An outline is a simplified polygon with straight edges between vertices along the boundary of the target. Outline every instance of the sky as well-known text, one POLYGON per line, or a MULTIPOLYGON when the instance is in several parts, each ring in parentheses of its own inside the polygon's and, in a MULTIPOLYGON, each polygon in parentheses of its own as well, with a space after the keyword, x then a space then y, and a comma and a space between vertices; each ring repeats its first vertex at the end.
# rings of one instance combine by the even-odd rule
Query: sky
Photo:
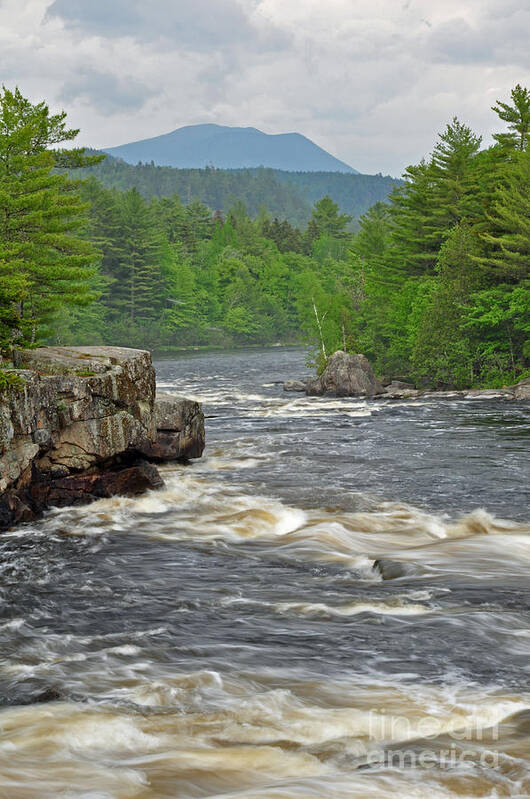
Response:
POLYGON ((64 109, 72 126, 81 128, 78 144, 96 147, 108 147, 165 133, 184 125, 211 122, 219 124, 256 127, 268 133, 300 132, 361 172, 400 175, 408 164, 416 163, 432 150, 438 134, 455 115, 488 142, 500 123, 490 107, 499 99, 506 100, 514 84, 530 85, 530 0, 0 0, 0 81, 12 89, 16 84, 31 101, 46 100, 54 111, 64 109))

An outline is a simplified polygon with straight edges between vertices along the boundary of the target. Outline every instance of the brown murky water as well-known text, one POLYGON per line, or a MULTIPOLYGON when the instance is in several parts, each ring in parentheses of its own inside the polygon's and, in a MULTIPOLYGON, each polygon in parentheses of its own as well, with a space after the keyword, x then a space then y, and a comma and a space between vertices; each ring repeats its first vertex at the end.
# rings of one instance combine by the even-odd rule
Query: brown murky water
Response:
POLYGON ((61 510, 1 538, 0 689, 0 798, 5 799, 135 799, 211 797, 259 799, 513 797, 530 797, 530 527, 527 520, 529 410, 522 403, 462 402, 389 403, 307 398, 283 393, 277 381, 304 374, 303 352, 279 350, 196 355, 157 365, 163 389, 200 397, 206 402, 208 443, 205 459, 190 466, 165 467, 166 488, 137 499, 103 500, 87 508, 61 510), (373 565, 378 558, 386 562, 388 580, 373 565))

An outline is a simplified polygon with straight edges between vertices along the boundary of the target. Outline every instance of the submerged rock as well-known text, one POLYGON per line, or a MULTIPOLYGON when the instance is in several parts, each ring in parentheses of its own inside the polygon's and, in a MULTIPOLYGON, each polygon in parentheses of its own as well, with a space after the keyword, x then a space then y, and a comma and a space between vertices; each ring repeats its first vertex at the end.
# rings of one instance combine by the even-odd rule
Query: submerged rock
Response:
POLYGON ((386 386, 384 392, 384 396, 393 399, 406 398, 418 396, 421 392, 412 384, 396 380, 386 386))
POLYGON ((323 373, 318 377, 308 380, 306 389, 307 395, 322 395, 329 394, 337 396, 372 396, 384 393, 383 387, 377 379, 367 358, 361 354, 353 355, 339 350, 330 357, 323 373))
POLYGON ((465 392, 464 395, 466 399, 514 399, 515 397, 513 389, 501 389, 476 389, 465 392))
POLYGON ((155 401, 155 374, 149 352, 117 347, 46 347, 16 353, 15 360, 24 383, 22 390, 11 386, 0 398, 0 530, 15 523, 31 520, 45 508, 55 505, 79 504, 96 498, 124 494, 134 494, 163 484, 155 467, 140 461, 139 456, 158 460, 200 458, 204 447, 204 419, 199 403, 165 395, 155 401))
POLYGON ((414 567, 410 564, 384 558, 382 558, 375 561, 373 567, 375 570, 379 572, 383 580, 389 580, 396 579, 413 574, 415 571, 414 567))
POLYGON ((283 390, 287 392, 306 392, 307 383, 306 381, 298 380, 292 379, 294 380, 289 380, 283 383, 283 390))
POLYGON ((23 686, 21 692, 13 694, 13 692, 0 693, 0 707, 11 706, 27 706, 35 704, 40 704, 64 700, 67 698, 54 687, 40 687, 37 685, 33 685, 28 681, 27 685, 23 686))

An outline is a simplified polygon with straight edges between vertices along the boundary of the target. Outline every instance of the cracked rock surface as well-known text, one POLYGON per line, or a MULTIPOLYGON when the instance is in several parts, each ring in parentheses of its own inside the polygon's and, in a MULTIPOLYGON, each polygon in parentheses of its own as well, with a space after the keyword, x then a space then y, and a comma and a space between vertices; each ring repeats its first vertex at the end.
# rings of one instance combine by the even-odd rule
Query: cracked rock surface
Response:
POLYGON ((46 347, 16 352, 15 365, 24 382, 23 390, 11 388, 0 397, 0 530, 20 521, 28 521, 48 506, 76 503, 119 493, 139 493, 149 487, 157 487, 162 481, 155 469, 138 458, 158 460, 200 458, 204 447, 204 418, 199 405, 184 398, 165 395, 157 401, 155 394, 155 374, 149 352, 119 347, 46 347), (128 474, 119 476, 125 468, 128 474))

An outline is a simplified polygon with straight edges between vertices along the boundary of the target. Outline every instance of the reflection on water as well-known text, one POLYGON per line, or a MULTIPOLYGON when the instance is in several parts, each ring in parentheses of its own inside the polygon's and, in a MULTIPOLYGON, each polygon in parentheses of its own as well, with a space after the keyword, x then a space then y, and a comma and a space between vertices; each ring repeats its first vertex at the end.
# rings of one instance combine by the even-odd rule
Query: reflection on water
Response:
POLYGON ((525 441, 529 415, 523 403, 427 401, 407 403, 309 398, 283 393, 280 380, 304 375, 303 352, 279 349, 261 352, 200 354, 157 365, 163 389, 199 397, 206 403, 208 445, 204 459, 191 465, 164 467, 165 488, 136 499, 119 498, 52 512, 42 521, 1 538, 0 798, 101 799, 212 797, 247 799, 517 797, 530 796, 530 694, 528 687, 530 636, 530 527, 527 522, 525 441))

